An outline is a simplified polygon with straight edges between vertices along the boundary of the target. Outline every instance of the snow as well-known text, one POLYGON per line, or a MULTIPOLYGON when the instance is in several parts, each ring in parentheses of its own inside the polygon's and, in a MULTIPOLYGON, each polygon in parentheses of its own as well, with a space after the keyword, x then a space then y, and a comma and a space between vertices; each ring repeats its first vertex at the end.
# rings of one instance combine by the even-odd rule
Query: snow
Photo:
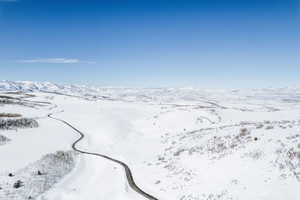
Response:
POLYGON ((54 121, 45 119, 38 120, 40 126, 39 128, 25 129, 18 129, 16 132, 15 130, 1 131, 1 133, 11 139, 10 143, 7 144, 0 147, 0 157, 3 158, 7 157, 6 161, 1 163, 1 171, 16 170, 25 166, 31 163, 40 158, 44 155, 50 153, 60 150, 71 150, 71 143, 77 138, 72 131, 54 121))
MULTIPOLYGON (((67 121, 85 134, 85 139, 76 146, 85 151, 101 153, 123 161, 130 166, 137 185, 150 194, 162 200, 172 199, 185 200, 191 199, 206 200, 248 200, 253 199, 298 200, 297 192, 300 185, 300 88, 230 90, 220 90, 189 88, 104 88, 73 85, 69 86, 47 83, 1 81, 0 85, 3 95, 25 98, 24 93, 34 94, 26 97, 26 101, 47 102, 52 104, 42 104, 31 107, 17 104, 0 105, 0 113, 18 113, 25 117, 34 117, 39 123, 39 128, 0 131, 0 134, 10 138, 9 142, 0 146, 0 158, 7 158, 5 163, 1 163, 0 171, 17 170, 29 165, 42 157, 43 155, 61 150, 66 151, 71 150, 71 144, 80 136, 61 122, 48 118, 47 114, 54 112, 53 116, 67 121), (6 93, 19 90, 20 94, 6 93)), ((48 191, 39 196, 39 200, 124 199, 146 199, 129 188, 122 166, 110 161, 92 155, 80 155, 80 160, 73 170, 48 191)))
POLYGON ((17 171, 3 174, 0 174, 0 183, 1 187, 0 194, 0 198, 17 200, 22 199, 34 199, 39 196, 43 193, 48 190, 55 184, 59 181, 74 168, 76 161, 76 153, 72 151, 57 151, 57 152, 45 155, 40 159, 17 171), (10 176, 7 175, 10 174, 10 176))

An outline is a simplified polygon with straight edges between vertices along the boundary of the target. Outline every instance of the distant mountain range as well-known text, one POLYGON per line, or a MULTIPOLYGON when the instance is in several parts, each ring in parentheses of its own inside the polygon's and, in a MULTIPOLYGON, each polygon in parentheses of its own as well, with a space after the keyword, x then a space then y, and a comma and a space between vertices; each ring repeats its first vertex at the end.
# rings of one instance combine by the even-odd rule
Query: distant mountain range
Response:
POLYGON ((299 102, 300 100, 300 89, 294 88, 277 88, 255 89, 204 89, 188 87, 182 88, 137 88, 115 87, 97 87, 81 85, 65 85, 48 82, 20 81, 0 81, 0 91, 6 91, 13 92, 11 91, 32 92, 45 92, 66 95, 80 96, 85 98, 102 99, 129 101, 154 102, 173 103, 173 102, 182 103, 188 101, 193 101, 196 103, 200 101, 205 101, 205 99, 216 100, 221 98, 226 102, 236 99, 242 100, 245 99, 259 99, 270 100, 281 99, 282 101, 299 102))

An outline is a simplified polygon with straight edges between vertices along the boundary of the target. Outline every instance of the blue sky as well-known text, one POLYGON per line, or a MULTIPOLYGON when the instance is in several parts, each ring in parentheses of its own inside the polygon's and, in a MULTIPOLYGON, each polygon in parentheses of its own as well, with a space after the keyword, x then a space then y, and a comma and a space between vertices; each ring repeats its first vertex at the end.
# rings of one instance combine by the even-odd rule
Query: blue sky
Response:
POLYGON ((167 86, 188 86, 217 88, 228 87, 265 87, 300 86, 300 0, 200 0, 196 1, 158 0, 54 0, 0 0, 0 79, 7 80, 24 80, 51 81, 61 83, 86 83, 95 85, 112 86, 150 87, 167 86))

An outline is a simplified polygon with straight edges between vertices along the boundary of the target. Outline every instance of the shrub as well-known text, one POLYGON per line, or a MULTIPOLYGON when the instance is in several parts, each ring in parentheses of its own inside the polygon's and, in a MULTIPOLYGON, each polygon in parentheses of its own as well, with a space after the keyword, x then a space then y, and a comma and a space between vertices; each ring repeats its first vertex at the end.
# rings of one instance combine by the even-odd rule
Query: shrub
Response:
POLYGON ((21 117, 22 115, 14 113, 0 113, 0 117, 5 117, 9 118, 14 117, 21 117))
POLYGON ((29 118, 21 118, 19 119, 0 119, 0 129, 8 130, 8 129, 25 128, 31 128, 38 127, 38 122, 36 120, 29 118))
POLYGON ((241 137, 245 136, 249 134, 249 130, 246 128, 241 128, 240 131, 240 135, 241 137))
POLYGON ((18 188, 22 187, 23 186, 23 182, 20 180, 18 180, 18 181, 14 183, 13 187, 17 189, 18 188))
POLYGON ((10 139, 5 136, 1 135, 0 136, 0 145, 6 144, 6 143, 10 141, 10 139))

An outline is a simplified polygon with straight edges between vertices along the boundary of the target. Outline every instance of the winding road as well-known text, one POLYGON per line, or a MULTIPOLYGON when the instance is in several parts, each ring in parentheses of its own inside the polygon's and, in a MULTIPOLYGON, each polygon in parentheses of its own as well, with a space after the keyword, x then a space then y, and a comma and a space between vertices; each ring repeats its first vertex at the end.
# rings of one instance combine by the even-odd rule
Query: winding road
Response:
POLYGON ((126 163, 102 154, 85 151, 79 149, 75 146, 86 136, 81 131, 77 129, 72 125, 64 120, 58 118, 52 117, 52 114, 49 114, 48 117, 55 120, 59 121, 65 124, 71 128, 79 134, 80 136, 77 140, 73 142, 72 146, 73 150, 83 154, 93 155, 96 156, 101 157, 116 163, 120 165, 124 168, 126 175, 127 180, 129 185, 134 191, 143 196, 147 199, 152 200, 157 200, 159 199, 155 197, 142 190, 139 186, 137 186, 135 182, 131 171, 129 167, 126 163))

